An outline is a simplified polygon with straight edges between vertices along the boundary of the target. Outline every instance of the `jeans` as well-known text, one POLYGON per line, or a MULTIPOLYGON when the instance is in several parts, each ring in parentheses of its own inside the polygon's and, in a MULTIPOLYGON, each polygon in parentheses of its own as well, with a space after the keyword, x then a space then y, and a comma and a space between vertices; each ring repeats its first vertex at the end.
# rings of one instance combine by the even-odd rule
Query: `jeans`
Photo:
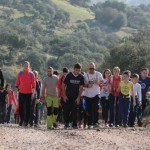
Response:
POLYGON ((9 123, 10 123, 10 119, 12 107, 12 104, 10 104, 7 109, 6 122, 9 123))
POLYGON ((129 97, 128 99, 127 97, 125 98, 122 97, 122 94, 119 98, 119 123, 122 124, 122 122, 125 126, 128 122, 128 120, 130 109, 131 98, 129 97))
POLYGON ((146 98, 142 99, 142 106, 137 108, 137 116, 138 122, 141 122, 143 119, 143 115, 147 105, 148 100, 149 99, 146 98))

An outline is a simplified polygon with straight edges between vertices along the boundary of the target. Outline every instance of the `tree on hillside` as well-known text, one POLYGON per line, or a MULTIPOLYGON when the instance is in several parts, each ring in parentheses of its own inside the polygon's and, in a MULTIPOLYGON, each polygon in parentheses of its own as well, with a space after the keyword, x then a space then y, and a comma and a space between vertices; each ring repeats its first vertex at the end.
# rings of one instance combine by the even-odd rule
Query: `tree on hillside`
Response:
POLYGON ((110 51, 110 57, 107 61, 107 66, 110 66, 111 68, 117 65, 118 66, 120 66, 121 70, 125 70, 128 69, 134 72, 138 72, 141 68, 142 67, 150 67, 150 55, 149 51, 150 43, 150 31, 140 31, 140 32, 135 34, 132 36, 128 38, 124 38, 118 45, 113 47, 110 51))

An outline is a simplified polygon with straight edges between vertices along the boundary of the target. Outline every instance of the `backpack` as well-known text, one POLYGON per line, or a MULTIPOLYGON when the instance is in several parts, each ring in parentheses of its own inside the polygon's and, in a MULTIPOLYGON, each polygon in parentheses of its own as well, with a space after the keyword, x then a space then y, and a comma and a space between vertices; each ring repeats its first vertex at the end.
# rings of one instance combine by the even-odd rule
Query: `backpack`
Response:
MULTIPOLYGON (((113 84, 114 75, 111 75, 110 80, 110 84, 113 84)), ((122 80, 122 75, 119 75, 120 81, 122 80)))
MULTIPOLYGON (((33 74, 31 71, 29 72, 30 78, 32 78, 33 74)), ((19 76, 22 77, 23 73, 23 71, 20 71, 19 76)))

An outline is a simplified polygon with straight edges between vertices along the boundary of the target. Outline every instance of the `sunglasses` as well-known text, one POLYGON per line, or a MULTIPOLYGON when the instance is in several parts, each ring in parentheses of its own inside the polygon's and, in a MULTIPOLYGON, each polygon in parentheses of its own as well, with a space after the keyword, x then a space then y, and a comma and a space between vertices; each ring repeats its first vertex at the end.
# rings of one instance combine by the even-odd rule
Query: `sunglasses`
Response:
POLYGON ((96 70, 93 68, 89 68, 89 70, 96 70))

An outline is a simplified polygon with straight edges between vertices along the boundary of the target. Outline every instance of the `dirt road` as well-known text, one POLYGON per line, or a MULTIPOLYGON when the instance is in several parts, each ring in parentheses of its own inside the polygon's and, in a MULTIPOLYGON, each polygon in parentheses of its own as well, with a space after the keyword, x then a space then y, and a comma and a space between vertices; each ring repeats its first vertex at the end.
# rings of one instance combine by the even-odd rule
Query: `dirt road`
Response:
POLYGON ((150 150, 150 128, 133 128, 135 129, 127 128, 129 129, 123 128, 118 129, 114 128, 113 129, 109 128, 100 128, 100 130, 99 131, 95 130, 82 130, 84 129, 76 130, 54 130, 48 131, 43 127, 39 129, 29 128, 19 128, 19 127, 15 125, 3 126, 1 124, 0 129, 0 150, 150 150))

